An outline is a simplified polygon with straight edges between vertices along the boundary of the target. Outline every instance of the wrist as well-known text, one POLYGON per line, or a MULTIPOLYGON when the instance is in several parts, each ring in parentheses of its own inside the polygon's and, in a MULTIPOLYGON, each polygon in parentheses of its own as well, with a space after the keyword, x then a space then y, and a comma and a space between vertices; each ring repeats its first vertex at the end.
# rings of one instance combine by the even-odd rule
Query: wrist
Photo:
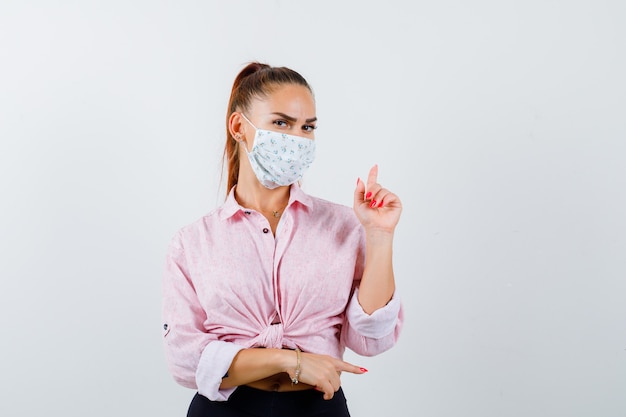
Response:
POLYGON ((277 356, 276 360, 280 371, 288 374, 291 376, 293 376, 297 366, 298 360, 297 354, 295 350, 287 348, 277 349, 277 356))
POLYGON ((393 243, 394 231, 385 229, 375 228, 366 228, 365 231, 366 241, 369 243, 379 245, 390 245, 393 243))
POLYGON ((291 376, 292 384, 293 385, 295 385, 299 383, 299 379, 301 371, 301 353, 300 349, 296 347, 295 351, 296 355, 296 367, 293 376, 291 376))

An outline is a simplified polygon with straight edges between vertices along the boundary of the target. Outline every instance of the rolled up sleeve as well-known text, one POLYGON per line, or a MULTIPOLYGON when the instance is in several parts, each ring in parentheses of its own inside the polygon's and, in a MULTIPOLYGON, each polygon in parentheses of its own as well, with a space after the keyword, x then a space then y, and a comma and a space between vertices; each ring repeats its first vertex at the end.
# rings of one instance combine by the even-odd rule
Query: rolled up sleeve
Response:
POLYGON ((216 401, 226 401, 235 389, 220 390, 219 385, 230 366, 234 357, 243 347, 232 343, 217 340, 217 336, 207 332, 203 324, 206 319, 206 313, 200 303, 188 270, 184 247, 176 237, 170 245, 166 259, 166 264, 162 290, 163 294, 162 319, 164 347, 167 366, 175 381, 185 387, 198 390, 201 395, 216 401))
POLYGON ((403 321, 403 310, 401 301, 395 293, 391 300, 384 306, 375 311, 371 314, 367 314, 358 302, 358 288, 356 288, 347 306, 345 321, 342 332, 342 342, 349 348, 359 354, 365 356, 372 356, 383 352, 394 346, 399 337, 403 321))

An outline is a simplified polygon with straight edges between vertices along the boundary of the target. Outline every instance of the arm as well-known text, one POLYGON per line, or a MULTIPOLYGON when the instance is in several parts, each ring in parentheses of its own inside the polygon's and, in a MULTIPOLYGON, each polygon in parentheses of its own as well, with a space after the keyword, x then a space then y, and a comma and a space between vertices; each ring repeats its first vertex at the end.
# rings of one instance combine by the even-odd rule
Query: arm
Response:
POLYGON ((392 248, 394 229, 398 222, 401 210, 401 203, 397 196, 384 189, 376 182, 378 169, 376 165, 371 169, 368 178, 367 187, 359 178, 354 198, 354 210, 365 232, 364 242, 359 249, 360 253, 355 272, 354 294, 347 307, 346 317, 341 336, 344 344, 356 353, 366 356, 372 356, 388 350, 397 342, 403 323, 403 312, 401 303, 395 291, 395 282, 392 264, 392 248))
POLYGON ((392 264, 392 252, 393 232, 382 230, 373 229, 366 230, 366 241, 365 264, 364 272, 359 287, 358 300, 364 311, 370 315, 375 311, 385 306, 391 299, 395 291, 395 282, 392 264))
MULTIPOLYGON (((282 372, 288 373, 290 377, 294 377, 298 362, 296 352, 288 349, 255 348, 241 350, 234 358, 228 371, 227 376, 223 378, 220 389, 229 389, 263 379, 282 372)), ((340 386, 340 373, 344 371, 359 374, 367 373, 365 369, 326 355, 320 355, 302 352, 301 356, 299 382, 312 386, 324 393, 324 399, 331 399, 340 386)))
POLYGON ((206 331, 204 324, 207 317, 198 297, 192 280, 188 261, 180 234, 172 240, 167 253, 162 291, 163 342, 167 366, 175 381, 188 388, 196 389, 203 395, 212 400, 225 401, 235 389, 220 389, 221 378, 227 371, 232 360, 243 347, 235 344, 218 340, 217 336, 206 331))
POLYGON ((377 183, 378 167, 374 166, 370 171, 367 182, 367 187, 359 178, 354 199, 354 210, 365 231, 366 240, 365 265, 359 289, 358 301, 368 315, 386 305, 391 299, 395 291, 395 282, 392 264, 392 248, 394 231, 399 219, 402 208, 399 198, 388 190, 383 188, 377 183))
POLYGON ((227 376, 222 379, 220 389, 227 389, 246 384, 263 379, 282 372, 287 372, 294 375, 297 361, 296 352, 288 350, 269 348, 251 348, 242 350, 235 356, 228 370, 227 376))

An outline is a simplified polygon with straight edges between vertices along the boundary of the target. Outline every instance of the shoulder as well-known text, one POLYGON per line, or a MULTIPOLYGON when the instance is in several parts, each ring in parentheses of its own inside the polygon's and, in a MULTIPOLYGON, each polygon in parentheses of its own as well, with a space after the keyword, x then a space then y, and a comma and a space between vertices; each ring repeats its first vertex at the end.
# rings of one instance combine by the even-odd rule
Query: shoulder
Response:
POLYGON ((178 229, 172 237, 170 245, 173 248, 178 248, 181 250, 186 246, 192 246, 200 239, 212 230, 215 229, 215 225, 219 220, 220 208, 217 208, 178 229))
POLYGON ((314 209, 322 211, 339 215, 348 216, 353 216, 354 213, 352 208, 342 204, 334 202, 318 197, 313 196, 309 196, 310 201, 311 205, 314 209))
POLYGON ((340 224, 344 227, 352 228, 356 228, 360 227, 360 223, 357 218, 352 207, 348 206, 321 198, 312 196, 308 196, 309 200, 308 201, 311 215, 317 220, 329 224, 340 224))

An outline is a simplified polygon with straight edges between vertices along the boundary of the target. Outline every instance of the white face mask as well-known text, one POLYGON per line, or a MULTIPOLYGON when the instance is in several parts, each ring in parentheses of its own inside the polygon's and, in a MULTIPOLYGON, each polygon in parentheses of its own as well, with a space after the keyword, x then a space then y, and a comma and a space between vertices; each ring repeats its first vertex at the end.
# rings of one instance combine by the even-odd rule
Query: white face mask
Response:
POLYGON ((244 144, 249 161, 256 176, 262 185, 269 189, 273 189, 282 186, 290 185, 301 179, 304 173, 313 161, 315 156, 315 143, 313 139, 266 130, 259 129, 250 122, 245 115, 241 114, 244 119, 256 129, 253 146, 250 152, 244 144))

